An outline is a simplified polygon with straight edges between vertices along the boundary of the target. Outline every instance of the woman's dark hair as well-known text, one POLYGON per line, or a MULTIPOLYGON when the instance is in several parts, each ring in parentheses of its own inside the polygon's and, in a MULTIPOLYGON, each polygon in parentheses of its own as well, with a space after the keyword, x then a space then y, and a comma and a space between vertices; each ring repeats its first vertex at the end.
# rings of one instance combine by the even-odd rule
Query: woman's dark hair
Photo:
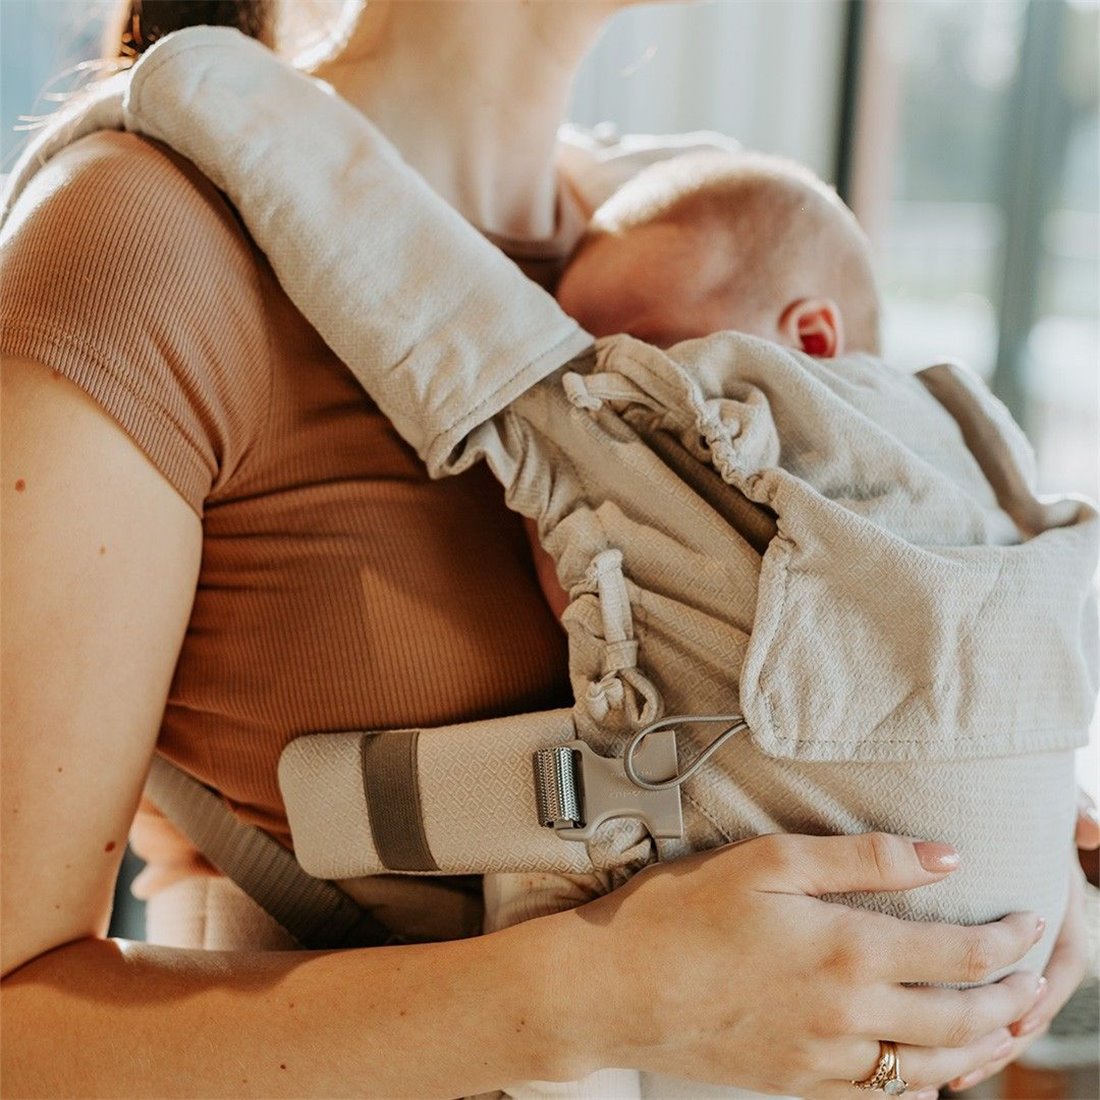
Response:
POLYGON ((145 51, 159 38, 171 32, 188 26, 209 25, 232 27, 269 45, 273 44, 276 0, 124 0, 121 10, 121 33, 117 52, 120 57, 133 58, 145 51))

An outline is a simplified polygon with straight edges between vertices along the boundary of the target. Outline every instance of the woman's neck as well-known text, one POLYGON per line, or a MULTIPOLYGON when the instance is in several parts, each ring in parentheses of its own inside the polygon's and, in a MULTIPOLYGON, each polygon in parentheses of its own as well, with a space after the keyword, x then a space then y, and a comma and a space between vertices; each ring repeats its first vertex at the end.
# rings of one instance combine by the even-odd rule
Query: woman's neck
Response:
POLYGON ((455 2, 451 0, 369 0, 346 49, 316 73, 371 119, 439 194, 476 226, 501 236, 538 240, 554 234, 557 209, 557 187, 554 169, 556 130, 566 110, 574 71, 618 2, 455 2))

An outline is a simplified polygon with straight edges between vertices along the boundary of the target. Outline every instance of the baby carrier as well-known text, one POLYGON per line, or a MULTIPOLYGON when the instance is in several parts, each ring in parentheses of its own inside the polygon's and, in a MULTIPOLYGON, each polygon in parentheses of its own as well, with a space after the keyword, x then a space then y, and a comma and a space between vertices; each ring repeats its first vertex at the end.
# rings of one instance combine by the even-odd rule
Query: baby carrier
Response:
POLYGON ((1037 500, 1028 446, 1003 409, 969 374, 947 364, 909 375, 862 355, 824 362, 731 332, 658 350, 624 336, 593 342, 422 183, 361 115, 236 32, 202 28, 171 34, 33 145, 11 177, 9 203, 55 150, 97 128, 127 128, 161 140, 190 159, 228 196, 289 294, 437 478, 487 461, 513 509, 535 520, 566 591, 573 708, 424 730, 327 732, 299 738, 284 751, 279 774, 296 852, 238 824, 218 798, 158 759, 150 779, 153 799, 306 945, 332 945, 383 940, 386 935, 333 884, 375 873, 591 873, 613 886, 649 862, 767 832, 851 833, 875 829, 951 842, 963 853, 962 871, 929 890, 849 899, 900 916, 973 923, 1026 907, 1048 914, 1051 931, 1025 965, 1041 965, 1064 903, 1073 831, 1073 749, 1085 742, 1096 686, 1096 625, 1090 585, 1096 563, 1098 515, 1085 500, 1037 500))

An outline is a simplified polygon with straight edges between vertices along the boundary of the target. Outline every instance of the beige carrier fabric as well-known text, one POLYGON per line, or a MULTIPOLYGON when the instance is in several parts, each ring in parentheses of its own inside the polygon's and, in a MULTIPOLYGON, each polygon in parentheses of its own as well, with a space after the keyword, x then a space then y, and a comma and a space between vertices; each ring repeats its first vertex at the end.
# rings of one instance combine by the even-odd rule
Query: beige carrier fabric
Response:
POLYGON ((156 893, 147 903, 145 913, 147 942, 173 947, 214 950, 291 950, 297 948, 296 942, 279 924, 233 883, 222 877, 199 875, 185 878, 156 893))
MULTIPOLYGON (((1084 741, 1095 685, 1095 621, 1088 595, 1095 559, 1097 515, 1085 502, 1032 503, 1050 529, 1024 543, 949 411, 919 380, 859 356, 827 365, 744 336, 725 335, 678 346, 666 355, 627 339, 608 340, 587 372, 544 383, 477 438, 520 509, 536 515, 574 601, 568 612, 578 731, 601 752, 615 755, 648 708, 641 682, 652 686, 667 713, 745 712, 751 728, 684 787, 691 847, 769 831, 851 832, 877 828, 953 841, 963 850, 964 871, 931 891, 863 901, 899 914, 976 921, 1025 904, 1060 913, 1070 858, 1072 747, 1084 741), (703 463, 720 470, 724 480, 775 514, 778 532, 762 559, 726 516, 670 480, 667 468, 634 433, 665 432, 703 463), (620 548, 638 654, 633 666, 609 669, 608 623, 592 564, 609 548, 620 548)), ((1026 445, 988 395, 953 367, 935 376, 974 418, 995 427, 999 460, 1028 485, 1026 445)), ((615 876, 655 854, 641 831, 628 824, 610 828, 589 853, 615 876)), ((712 731, 687 731, 684 756, 704 744, 712 731)))
MULTIPOLYGON (((1025 904, 1060 913, 1070 857, 1072 748, 1084 740, 1095 692, 1095 617, 1088 593, 1096 554, 1097 513, 1081 500, 1030 506, 1048 529, 1026 542, 994 492, 955 421, 960 409, 990 428, 1000 463, 1029 485, 1027 446, 990 396, 955 368, 939 368, 936 377, 957 405, 953 414, 918 379, 859 356, 826 364, 741 335, 728 334, 680 345, 667 355, 624 337, 605 342, 591 367, 542 384, 476 437, 519 509, 535 516, 574 601, 567 612, 578 731, 604 755, 621 754, 628 732, 653 717, 652 690, 666 713, 745 713, 751 730, 731 743, 683 789, 691 848, 770 831, 851 832, 874 828, 953 841, 963 850, 964 872, 920 895, 864 900, 888 911, 974 922, 1025 904), (774 514, 778 532, 762 558, 737 531, 737 518, 685 489, 637 434, 661 434, 698 458, 696 479, 721 479, 774 514), (626 647, 606 633, 615 626, 592 566, 610 549, 620 549, 634 640, 626 647)), ((609 829, 589 850, 594 862, 617 876, 655 854, 641 831, 626 823, 609 829)), ((705 745, 713 730, 683 731, 684 757, 705 745)))
MULTIPOLYGON (((146 941, 162 945, 193 949, 257 951, 298 949, 295 939, 228 878, 210 875, 194 875, 180 880, 155 893, 145 905, 146 941)), ((435 879, 414 881, 381 875, 341 884, 363 907, 409 942, 450 940, 478 934, 482 925, 482 899, 454 884, 435 879)))
MULTIPOLYGON (((953 842, 963 854, 962 871, 917 893, 843 898, 901 916, 973 923, 1032 906, 1058 927, 1072 855, 1074 746, 1084 741, 1096 686, 1096 620, 1088 589, 1096 562, 1097 514, 1083 501, 1038 502, 1032 492, 1027 445, 997 403, 968 375, 946 364, 917 379, 860 357, 825 364, 743 336, 724 335, 660 352, 624 338, 602 343, 595 363, 538 386, 478 438, 517 506, 535 517, 573 600, 567 612, 578 730, 600 753, 620 755, 628 734, 660 713, 744 713, 750 726, 683 787, 688 846, 703 847, 765 832, 857 832, 872 828, 953 842), (763 522, 706 483, 716 477, 773 516, 775 533, 762 557, 755 548, 763 522), (664 464, 677 445, 698 461, 664 464)), ((486 880, 487 927, 495 928, 576 904, 604 886, 596 877, 508 874, 486 880)), ((698 1096, 697 1084, 618 1074, 577 1081, 573 1091, 531 1083, 508 1090, 518 1100, 542 1096, 698 1096)), ((614 883, 657 853, 675 854, 680 844, 654 844, 637 825, 608 827, 588 850, 614 883)), ((686 729, 685 757, 701 749, 714 730, 686 729)), ((1051 950, 1052 931, 1023 964, 1039 968, 1051 950)))

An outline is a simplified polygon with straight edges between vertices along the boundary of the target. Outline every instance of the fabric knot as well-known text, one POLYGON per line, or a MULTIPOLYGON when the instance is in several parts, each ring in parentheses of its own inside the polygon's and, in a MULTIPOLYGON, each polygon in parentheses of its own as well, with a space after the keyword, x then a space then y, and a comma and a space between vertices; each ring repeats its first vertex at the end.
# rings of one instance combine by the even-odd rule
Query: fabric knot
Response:
POLYGON ((626 669, 636 667, 638 652, 638 644, 636 640, 628 639, 623 641, 611 642, 606 645, 603 662, 605 674, 612 674, 620 672, 626 669))
POLYGON ((700 424, 701 440, 705 446, 712 449, 728 440, 730 433, 726 426, 709 419, 700 424))
POLYGON ((567 372, 563 375, 562 383, 565 394, 567 398, 573 406, 592 412, 598 411, 602 406, 602 401, 590 393, 583 377, 575 372, 567 372))
POLYGON ((663 704, 659 693, 653 683, 638 668, 629 668, 622 671, 621 678, 632 690, 625 694, 628 718, 635 729, 657 720, 663 712, 663 704))
POLYGON ((616 675, 611 674, 589 683, 586 694, 586 705, 593 720, 599 723, 606 719, 611 710, 621 708, 625 700, 624 686, 616 675))
POLYGON ((606 585, 622 577, 622 551, 616 548, 611 548, 599 552, 592 560, 586 573, 586 582, 590 587, 599 589, 601 584, 606 585))

